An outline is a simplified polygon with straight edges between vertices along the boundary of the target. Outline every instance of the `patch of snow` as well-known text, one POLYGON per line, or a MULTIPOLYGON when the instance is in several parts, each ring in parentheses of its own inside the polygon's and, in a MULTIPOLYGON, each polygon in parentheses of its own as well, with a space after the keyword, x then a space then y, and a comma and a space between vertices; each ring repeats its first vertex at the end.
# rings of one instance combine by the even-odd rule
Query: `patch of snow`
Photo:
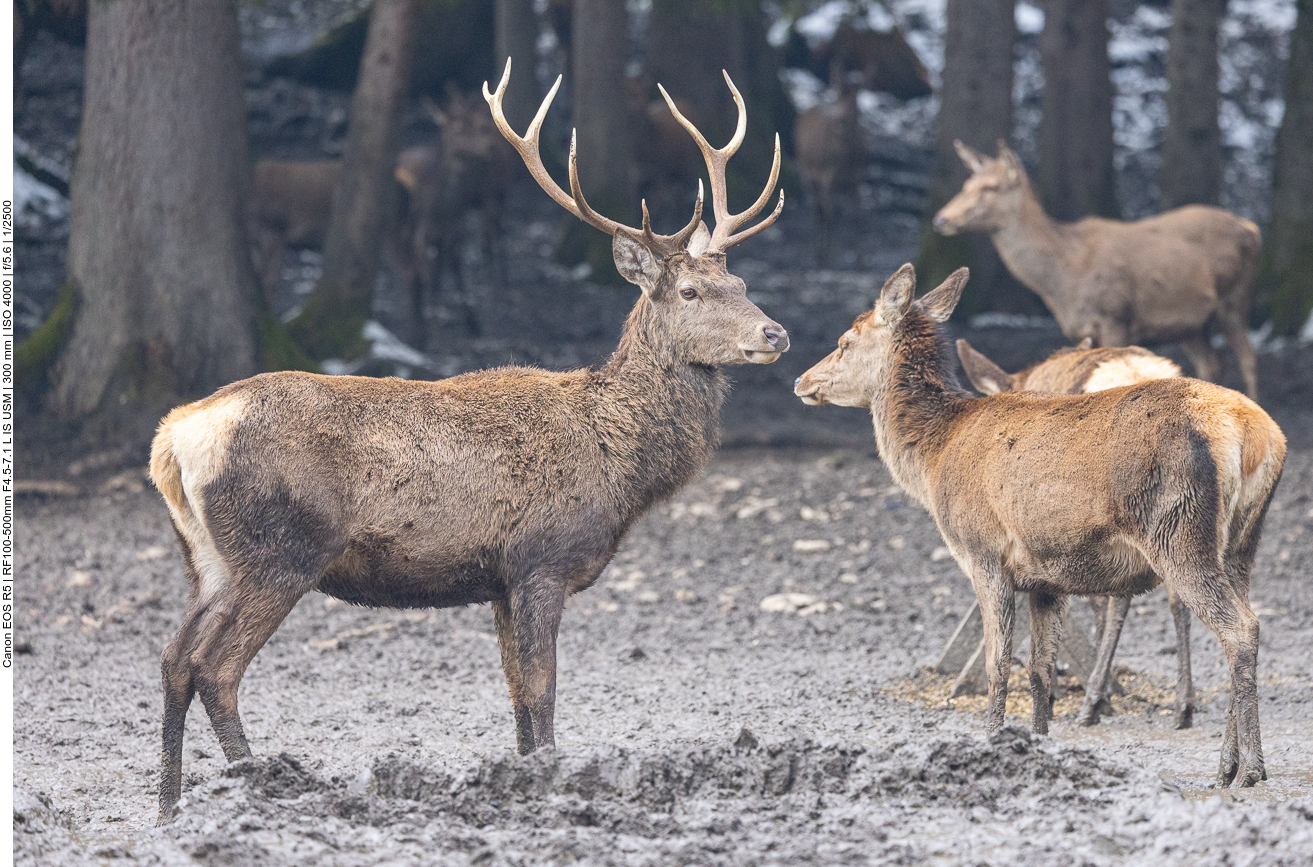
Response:
POLYGON ((53 188, 41 182, 20 168, 15 167, 13 185, 15 226, 20 230, 39 230, 42 225, 67 219, 69 212, 69 201, 53 188))
POLYGON ((1022 33, 1035 34, 1042 32, 1044 21, 1044 14, 1042 10, 1027 2, 1019 2, 1015 7, 1014 15, 1017 29, 1022 33))

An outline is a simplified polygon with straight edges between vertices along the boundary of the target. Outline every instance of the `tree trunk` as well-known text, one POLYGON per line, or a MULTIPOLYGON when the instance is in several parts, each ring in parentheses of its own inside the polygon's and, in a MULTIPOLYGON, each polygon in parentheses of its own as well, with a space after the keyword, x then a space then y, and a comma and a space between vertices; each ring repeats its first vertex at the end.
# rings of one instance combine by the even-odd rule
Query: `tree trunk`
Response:
POLYGON ((1119 217, 1115 196, 1112 105, 1106 0, 1048 0, 1043 4, 1044 26, 1040 40, 1044 79, 1040 136, 1040 161, 1039 184, 1042 203, 1052 217, 1068 222, 1090 214, 1119 217))
POLYGON ((496 0, 495 49, 495 75, 500 76, 508 58, 514 58, 515 69, 503 100, 503 110, 512 127, 517 130, 524 130, 532 118, 541 98, 536 74, 539 25, 532 0, 496 0))
POLYGON ((1221 147, 1218 117, 1219 95, 1219 70, 1217 47, 1219 22, 1225 7, 1225 0, 1171 0, 1172 19, 1166 72, 1168 83, 1167 103, 1168 122, 1162 150, 1163 164, 1160 177, 1162 209, 1166 210, 1192 203, 1218 204, 1220 200, 1221 166, 1221 147))
POLYGON ((417 19, 417 0, 374 0, 358 82, 353 96, 341 178, 336 190, 325 240, 322 277, 300 316, 288 326, 295 340, 315 358, 357 354, 362 348, 361 328, 370 315, 372 294, 379 263, 379 251, 387 220, 394 214, 395 184, 393 180, 396 134, 403 102, 407 96, 417 19))
POLYGON ((1271 220, 1266 233, 1262 285, 1271 295, 1270 307, 1278 334, 1294 333, 1307 321, 1313 308, 1313 140, 1313 0, 1296 0, 1297 22, 1291 36, 1289 57, 1285 83, 1285 112, 1277 138, 1271 220))
POLYGON ((81 418, 104 406, 156 404, 174 395, 195 395, 256 372, 255 308, 256 283, 243 228, 248 173, 237 4, 184 2, 180 0, 106 0, 89 4, 83 120, 71 186, 71 219, 68 268, 81 298, 70 335, 53 369, 51 406, 62 418, 81 418))
POLYGON ((959 306, 966 314, 986 309, 1020 312, 1042 312, 1042 302, 1010 276, 986 235, 976 233, 948 238, 933 232, 928 220, 959 191, 969 174, 952 147, 955 138, 985 153, 995 153, 998 139, 1009 140, 1012 133, 1012 97, 1015 32, 1014 0, 948 0, 946 10, 947 25, 935 161, 932 168, 927 216, 917 263, 923 285, 935 285, 963 264, 972 268, 972 278, 959 306))

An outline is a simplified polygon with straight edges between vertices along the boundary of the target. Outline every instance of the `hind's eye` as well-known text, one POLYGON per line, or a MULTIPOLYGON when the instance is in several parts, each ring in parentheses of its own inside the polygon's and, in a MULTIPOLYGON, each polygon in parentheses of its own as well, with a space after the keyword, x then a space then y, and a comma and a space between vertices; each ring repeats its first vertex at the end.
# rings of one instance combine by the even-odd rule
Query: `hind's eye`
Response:
POLYGON ((681 296, 686 300, 692 301, 699 297, 698 293, 695 289, 689 288, 685 288, 680 291, 681 296))

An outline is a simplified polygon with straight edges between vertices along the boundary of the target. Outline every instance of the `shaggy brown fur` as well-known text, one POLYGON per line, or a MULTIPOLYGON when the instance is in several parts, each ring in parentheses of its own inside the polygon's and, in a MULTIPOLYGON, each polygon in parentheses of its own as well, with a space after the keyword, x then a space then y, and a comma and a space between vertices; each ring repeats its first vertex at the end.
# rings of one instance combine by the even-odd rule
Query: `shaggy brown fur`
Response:
POLYGON ((958 386, 936 323, 948 320, 967 278, 964 268, 914 305, 915 274, 907 264, 888 280, 871 315, 841 336, 838 349, 799 378, 794 391, 807 403, 871 407, 878 452, 896 481, 931 512, 951 553, 973 584, 984 620, 989 695, 988 726, 996 730, 1003 722, 1016 591, 1031 593, 1033 726, 1047 732, 1058 628, 1068 595, 1132 595, 1164 582, 1216 633, 1227 655, 1232 679, 1232 697, 1219 775, 1221 785, 1250 786, 1265 776, 1259 729, 1256 677, 1259 623, 1248 602, 1249 578, 1265 513, 1281 471, 1286 442, 1279 428, 1254 402, 1235 392, 1196 380, 1175 377, 1071 397, 1012 392, 974 399, 958 386))

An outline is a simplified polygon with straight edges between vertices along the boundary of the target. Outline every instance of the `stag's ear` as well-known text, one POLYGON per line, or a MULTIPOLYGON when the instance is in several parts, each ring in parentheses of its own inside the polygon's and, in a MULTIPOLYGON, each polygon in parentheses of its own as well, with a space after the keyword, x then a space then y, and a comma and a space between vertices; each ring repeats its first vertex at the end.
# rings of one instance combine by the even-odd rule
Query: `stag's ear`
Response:
POLYGON ((967 376, 974 387, 983 394, 990 395, 1011 390, 1013 383, 1013 378, 985 356, 976 350, 964 339, 957 339, 956 344, 957 352, 967 376))
POLYGON ((919 308, 934 321, 940 323, 946 322, 959 302, 961 294, 969 276, 969 270, 964 267, 954 272, 938 287, 921 298, 917 303, 919 308))
POLYGON ((875 305, 875 313, 879 320, 890 326, 897 324, 905 315, 911 304, 915 288, 915 272, 913 266, 909 263, 904 265, 888 278, 875 305))
POLYGON ((973 174, 979 172, 984 168, 986 157, 968 146, 959 140, 954 140, 954 147, 957 153, 963 162, 973 174))
POLYGON ((621 230, 613 236, 613 255, 616 266, 622 277, 640 287, 649 297, 654 290, 661 273, 661 266, 656 256, 647 247, 621 230))
POLYGON ((686 245, 686 250, 689 255, 696 258, 701 255, 708 249, 711 239, 711 234, 704 221, 700 221, 692 236, 686 245))
POLYGON ((1092 336, 1087 336, 1074 348, 1078 351, 1083 351, 1093 349, 1093 340, 1092 336))

